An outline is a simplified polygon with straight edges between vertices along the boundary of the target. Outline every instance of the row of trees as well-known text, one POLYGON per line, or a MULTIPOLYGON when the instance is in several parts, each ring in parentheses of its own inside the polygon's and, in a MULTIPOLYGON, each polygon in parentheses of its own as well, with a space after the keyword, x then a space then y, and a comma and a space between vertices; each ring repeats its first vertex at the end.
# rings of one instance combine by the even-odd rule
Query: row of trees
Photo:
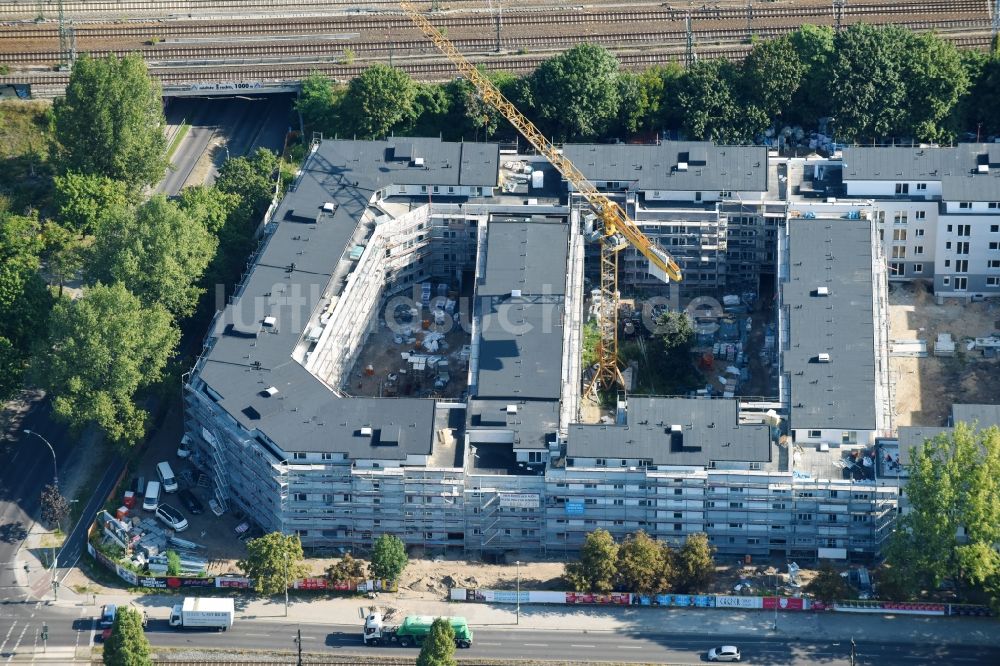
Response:
POLYGON ((715 575, 714 549, 705 533, 690 534, 679 549, 673 549, 665 542, 654 539, 642 530, 630 535, 619 545, 608 531, 599 528, 588 535, 581 550, 579 561, 565 565, 565 577, 577 591, 608 592, 614 590, 630 591, 642 594, 656 594, 670 591, 693 592, 704 590, 715 575))
MULTIPOLYGON (((310 571, 305 561, 301 542, 297 536, 273 532, 262 537, 247 541, 247 555, 237 563, 238 568, 254 581, 255 591, 261 594, 272 595, 284 592, 291 581, 308 576, 310 571)), ((367 571, 368 578, 392 581, 397 581, 408 563, 405 544, 395 535, 383 534, 374 541, 367 571)), ((353 581, 366 576, 364 563, 348 553, 327 569, 327 576, 332 581, 353 581)))
POLYGON ((233 283, 251 250, 256 224, 273 195, 277 158, 267 150, 225 162, 215 186, 187 188, 175 202, 160 195, 147 199, 144 192, 163 177, 166 168, 164 126, 159 87, 147 74, 141 56, 94 60, 83 55, 75 64, 66 95, 54 104, 52 204, 45 209, 16 213, 0 210, 0 401, 9 397, 28 380, 54 394, 55 413, 77 428, 96 423, 116 444, 131 445, 144 437, 147 415, 135 399, 163 378, 181 338, 180 325, 195 313, 210 285, 233 283), (63 287, 79 280, 82 290, 71 299, 63 287), (59 286, 50 293, 46 281, 59 286))
MULTIPOLYGON (((862 142, 895 138, 946 142, 968 130, 1000 134, 1000 119, 994 111, 1000 103, 1000 55, 961 50, 932 33, 916 33, 900 27, 855 24, 836 34, 831 28, 806 25, 788 35, 755 42, 749 55, 741 64, 719 59, 699 61, 686 70, 675 64, 654 67, 640 73, 620 72, 618 60, 603 47, 584 43, 550 59, 524 78, 505 73, 490 74, 496 86, 554 140, 592 140, 652 131, 679 130, 688 137, 726 143, 754 143, 769 127, 792 123, 814 128, 819 118, 832 118, 837 137, 862 142)), ((308 124, 330 136, 377 139, 392 134, 442 135, 449 139, 486 139, 498 134, 514 136, 497 112, 481 102, 468 80, 459 79, 443 84, 417 84, 403 71, 377 63, 342 88, 316 73, 304 82, 299 108, 308 124)))

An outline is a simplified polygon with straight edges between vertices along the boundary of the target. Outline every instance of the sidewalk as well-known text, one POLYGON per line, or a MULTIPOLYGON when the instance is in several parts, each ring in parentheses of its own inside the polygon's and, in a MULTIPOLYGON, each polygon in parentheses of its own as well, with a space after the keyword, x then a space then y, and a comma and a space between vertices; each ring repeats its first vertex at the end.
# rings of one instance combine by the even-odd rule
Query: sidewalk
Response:
MULTIPOLYGON (((361 610, 372 604, 397 608, 401 615, 462 615, 475 627, 578 632, 618 631, 623 633, 720 634, 759 637, 774 636, 774 612, 768 611, 674 609, 642 607, 573 607, 522 603, 519 624, 514 605, 397 599, 395 595, 383 594, 374 601, 362 598, 340 599, 291 599, 286 619, 283 599, 262 600, 251 597, 237 597, 237 621, 287 622, 291 624, 356 625, 361 628, 361 610)), ((1000 645, 1000 625, 996 619, 836 613, 787 612, 778 614, 777 635, 794 639, 839 641, 852 639, 888 643, 908 643, 982 645, 1000 645)), ((125 594, 113 595, 97 594, 96 603, 134 603, 147 609, 150 618, 166 618, 171 606, 179 602, 180 596, 152 594, 136 597, 125 594)), ((92 603, 88 595, 82 603, 92 603)))

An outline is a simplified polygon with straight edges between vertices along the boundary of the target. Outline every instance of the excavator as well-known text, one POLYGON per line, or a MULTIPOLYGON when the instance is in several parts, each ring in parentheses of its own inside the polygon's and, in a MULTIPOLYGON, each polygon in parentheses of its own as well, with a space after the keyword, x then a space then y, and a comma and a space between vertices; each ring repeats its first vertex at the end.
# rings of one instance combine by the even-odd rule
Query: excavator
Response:
POLYGON ((409 18, 475 88, 482 99, 502 114, 526 140, 557 169, 575 191, 584 197, 600 223, 601 242, 600 261, 600 302, 598 312, 599 341, 597 351, 597 367, 586 389, 587 395, 596 396, 598 390, 607 391, 624 384, 618 357, 618 254, 629 245, 637 249, 649 262, 649 272, 665 282, 682 280, 680 268, 673 258, 646 236, 620 205, 606 196, 525 116, 508 100, 491 80, 465 57, 417 8, 414 2, 400 0, 399 5, 409 18))

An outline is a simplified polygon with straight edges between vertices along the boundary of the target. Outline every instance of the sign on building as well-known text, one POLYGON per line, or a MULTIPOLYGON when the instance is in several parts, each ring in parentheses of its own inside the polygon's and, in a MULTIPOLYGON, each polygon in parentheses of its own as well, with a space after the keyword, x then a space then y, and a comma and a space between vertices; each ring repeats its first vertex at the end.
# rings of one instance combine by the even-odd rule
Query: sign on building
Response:
POLYGON ((540 504, 540 499, 538 493, 506 493, 502 492, 498 494, 500 506, 507 508, 539 508, 540 504))

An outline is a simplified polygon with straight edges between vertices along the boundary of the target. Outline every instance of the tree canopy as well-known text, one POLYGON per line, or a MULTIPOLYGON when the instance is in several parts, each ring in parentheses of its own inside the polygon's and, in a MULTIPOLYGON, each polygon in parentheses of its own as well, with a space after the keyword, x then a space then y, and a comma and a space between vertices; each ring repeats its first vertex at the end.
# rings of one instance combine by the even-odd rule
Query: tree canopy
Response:
POLYGON ((688 536, 684 544, 677 552, 676 562, 677 576, 677 589, 683 592, 691 592, 704 591, 715 576, 714 549, 706 533, 696 533, 688 536))
POLYGON ((555 140, 593 139, 603 135, 618 115, 620 100, 618 77, 619 64, 615 56, 602 47, 591 44, 581 44, 543 62, 531 76, 529 84, 537 120, 555 140))
POLYGON ((673 559, 674 555, 667 543, 651 538, 645 531, 641 530, 626 538, 619 548, 617 565, 618 587, 622 589, 648 595, 660 593, 671 589, 675 576, 673 559))
POLYGON ((376 139, 388 136, 393 130, 402 126, 413 119, 416 86, 408 74, 399 69, 378 63, 369 67, 359 76, 351 80, 345 96, 338 107, 341 125, 337 127, 339 136, 346 137, 355 136, 359 139, 376 139))
POLYGON ((151 647, 143 629, 141 612, 127 606, 118 606, 111 634, 104 646, 103 655, 103 663, 107 666, 152 666, 151 647))
POLYGON ((352 582, 363 578, 365 574, 365 567, 362 561, 355 558, 349 553, 345 553, 338 561, 327 568, 327 575, 330 580, 336 582, 352 582))
POLYGON ((55 203, 57 207, 57 218, 61 226, 82 235, 92 233, 108 212, 127 206, 129 201, 126 183, 98 174, 87 174, 70 172, 54 178, 55 190, 55 203))
POLYGON ((127 445, 135 444, 144 436, 146 412, 135 405, 135 396, 139 390, 159 380, 168 359, 179 341, 179 332, 173 325, 170 314, 160 305, 146 306, 120 283, 110 285, 97 284, 87 289, 83 296, 74 300, 60 299, 54 304, 49 325, 51 352, 39 356, 44 383, 54 396, 55 413, 77 428, 93 423, 102 428, 112 441, 127 445))
POLYGON ((161 305, 177 318, 192 314, 203 290, 198 282, 215 253, 217 240, 201 223, 192 219, 182 208, 162 195, 157 195, 136 208, 121 208, 109 214, 96 230, 92 251, 86 270, 89 281, 106 283, 121 282, 147 305, 161 305))
POLYGON ((893 585, 914 597, 926 590, 935 590, 946 581, 952 583, 960 597, 975 598, 985 595, 995 603, 1000 602, 1000 556, 994 548, 1000 537, 1000 429, 993 427, 978 431, 972 424, 959 423, 950 434, 942 434, 911 450, 911 462, 907 469, 909 476, 904 491, 908 506, 890 540, 887 553, 893 585))
POLYGON ((439 617, 433 621, 428 637, 423 641, 420 653, 416 661, 416 666, 458 666, 454 656, 456 647, 454 630, 447 618, 439 617))
POLYGON ((565 576, 577 591, 609 592, 614 588, 618 572, 618 557, 619 547, 608 530, 598 529, 588 534, 581 549, 579 561, 565 564, 565 576))
POLYGON ((163 177, 166 167, 164 125, 160 85, 148 75, 144 59, 137 53, 120 58, 112 54, 99 60, 83 54, 74 63, 65 96, 57 99, 54 106, 57 159, 62 171, 106 177, 125 183, 130 189, 137 190, 157 182, 163 177))
POLYGON ((852 596, 851 589, 847 582, 829 563, 821 566, 816 576, 804 589, 818 599, 828 603, 833 601, 847 599, 852 596))
POLYGON ((383 534, 376 539, 373 545, 369 566, 369 575, 375 579, 383 579, 389 581, 397 581, 408 563, 408 558, 406 554, 405 544, 395 535, 383 534))
POLYGON ((248 578, 252 579, 255 591, 268 596, 284 592, 295 580, 309 574, 309 567, 305 564, 301 543, 297 535, 286 535, 279 532, 273 532, 258 538, 247 541, 247 555, 236 564, 248 578))

